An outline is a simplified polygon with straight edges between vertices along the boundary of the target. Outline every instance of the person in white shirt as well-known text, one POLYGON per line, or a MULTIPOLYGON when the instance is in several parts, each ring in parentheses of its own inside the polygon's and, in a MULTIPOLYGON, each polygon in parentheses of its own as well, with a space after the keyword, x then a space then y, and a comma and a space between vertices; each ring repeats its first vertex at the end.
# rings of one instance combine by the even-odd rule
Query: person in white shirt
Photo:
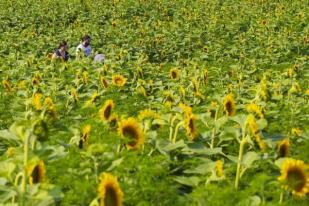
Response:
POLYGON ((90 45, 91 39, 89 35, 86 35, 82 37, 81 41, 82 41, 78 46, 76 50, 76 56, 80 56, 81 52, 85 55, 83 56, 90 56, 91 52, 91 50, 92 50, 90 45))

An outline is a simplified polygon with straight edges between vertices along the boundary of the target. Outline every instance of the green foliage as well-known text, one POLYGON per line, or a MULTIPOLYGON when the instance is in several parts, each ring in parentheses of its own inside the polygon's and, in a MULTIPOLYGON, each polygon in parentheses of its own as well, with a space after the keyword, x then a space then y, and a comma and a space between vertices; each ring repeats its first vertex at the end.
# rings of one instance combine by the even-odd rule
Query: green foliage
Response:
POLYGON ((117 177, 120 188, 124 194, 123 205, 197 205, 235 205, 239 206, 278 205, 281 194, 283 205, 305 205, 309 202, 308 195, 301 199, 284 190, 278 179, 280 175, 280 165, 285 159, 278 159, 279 142, 285 138, 289 140, 286 156, 309 163, 309 123, 309 66, 308 62, 309 8, 306 1, 256 1, 252 0, 230 1, 201 0, 195 1, 142 0, 112 1, 72 0, 63 1, 1 0, 0 23, 0 81, 0 205, 95 205, 99 197, 98 187, 101 181, 101 174, 105 172, 117 177), (144 139, 141 148, 129 149, 138 140, 129 138, 137 134, 128 129, 126 136, 121 133, 121 120, 134 117, 144 139), (91 35, 93 52, 89 58, 76 58, 75 49, 84 33, 91 35), (50 59, 48 54, 54 52, 61 40, 66 40, 69 45, 70 60, 66 62, 50 59), (111 111, 111 120, 102 120, 101 110, 106 100, 113 100, 115 106, 111 111), (125 85, 120 87, 113 84, 113 78, 117 73, 127 79, 125 85), (103 53, 106 59, 103 65, 92 62, 95 53, 103 53), (226 105, 225 98, 230 93, 236 107, 231 102, 226 105), (170 73, 174 68, 179 72, 175 79, 170 73), (236 114, 228 117, 226 110, 234 110, 236 114), (43 162, 45 170, 40 170, 39 165, 43 162), (108 86, 102 83, 104 77, 108 86))

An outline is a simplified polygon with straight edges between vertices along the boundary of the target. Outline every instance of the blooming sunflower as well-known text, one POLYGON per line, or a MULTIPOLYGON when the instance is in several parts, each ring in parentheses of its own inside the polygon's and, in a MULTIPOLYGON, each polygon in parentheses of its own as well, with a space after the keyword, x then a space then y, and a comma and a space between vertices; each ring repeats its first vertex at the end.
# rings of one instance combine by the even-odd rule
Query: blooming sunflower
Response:
POLYGON ((278 177, 278 180, 283 183, 283 187, 287 190, 292 191, 292 194, 299 197, 303 197, 308 193, 309 189, 309 178, 307 173, 306 172, 306 167, 308 167, 302 160, 287 159, 283 164, 281 168, 281 176, 278 177))
POLYGON ((198 133, 197 134, 197 130, 195 126, 195 119, 196 119, 194 115, 192 114, 190 115, 188 115, 185 119, 185 126, 186 132, 189 137, 189 138, 191 141, 195 139, 198 133))
POLYGON ((44 182, 46 175, 46 171, 44 162, 41 159, 38 163, 30 164, 27 169, 27 173, 29 177, 29 184, 31 185, 44 182))
POLYGON ((180 75, 180 70, 176 68, 172 68, 169 73, 170 78, 173 79, 179 79, 180 75))
POLYGON ((277 153, 278 157, 277 155, 278 158, 282 157, 286 157, 289 156, 289 150, 290 144, 289 139, 285 139, 281 141, 280 141, 277 146, 277 153))
POLYGON ((100 82, 102 87, 106 89, 108 88, 108 83, 107 79, 103 76, 100 76, 100 82))
POLYGON ((118 128, 118 132, 122 137, 127 139, 127 145, 128 149, 139 149, 144 143, 144 135, 140 126, 137 121, 133 118, 129 117, 131 118, 125 119, 120 121, 118 128))
POLYGON ((40 82, 40 79, 38 77, 34 77, 32 80, 32 85, 34 86, 38 86, 40 82))
POLYGON ((98 188, 98 190, 100 206, 122 206, 123 198, 123 193, 119 185, 117 178, 112 175, 108 173, 102 173, 102 174, 100 177, 100 182, 98 188))
POLYGON ((226 112, 226 115, 230 116, 234 116, 236 112, 236 108, 234 100, 232 95, 231 94, 227 94, 229 95, 225 96, 223 103, 223 107, 225 112, 226 112))
POLYGON ((113 84, 119 87, 120 87, 124 86, 127 80, 127 79, 122 76, 122 75, 117 74, 112 76, 112 80, 113 84))
POLYGON ((99 111, 99 116, 101 120, 109 121, 112 113, 112 109, 114 108, 114 104, 113 100, 109 100, 105 101, 105 102, 103 106, 99 111))

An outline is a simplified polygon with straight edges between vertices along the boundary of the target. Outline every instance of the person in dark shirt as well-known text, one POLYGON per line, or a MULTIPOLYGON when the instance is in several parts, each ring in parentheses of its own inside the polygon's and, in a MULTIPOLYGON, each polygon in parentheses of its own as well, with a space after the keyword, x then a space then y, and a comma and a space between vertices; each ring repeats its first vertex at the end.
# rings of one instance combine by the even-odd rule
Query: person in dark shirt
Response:
POLYGON ((67 52, 68 46, 66 41, 62 41, 59 43, 59 47, 58 48, 54 53, 52 57, 52 59, 55 59, 60 58, 64 61, 68 61, 69 57, 69 53, 67 52))

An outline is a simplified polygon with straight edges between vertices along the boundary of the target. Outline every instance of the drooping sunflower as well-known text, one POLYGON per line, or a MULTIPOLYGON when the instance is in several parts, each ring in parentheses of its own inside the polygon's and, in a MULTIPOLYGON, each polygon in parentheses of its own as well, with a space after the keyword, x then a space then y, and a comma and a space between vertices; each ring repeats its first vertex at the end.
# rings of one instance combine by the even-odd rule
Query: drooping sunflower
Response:
POLYGON ((208 80, 208 69, 205 69, 204 72, 203 77, 205 85, 206 84, 208 80))
POLYGON ((278 179, 283 185, 284 189, 291 191, 293 195, 300 197, 304 197, 309 191, 309 178, 307 172, 306 174, 306 169, 308 166, 301 160, 287 159, 283 164, 281 168, 281 176, 278 177, 278 179))
POLYGON ((236 108, 233 96, 231 94, 227 94, 229 95, 225 96, 223 103, 223 107, 225 112, 226 112, 226 115, 230 116, 234 116, 236 112, 236 108))
POLYGON ((249 128, 252 135, 254 135, 258 134, 258 128, 256 123, 255 118, 252 114, 250 114, 247 116, 246 123, 249 128))
POLYGON ((172 68, 169 72, 169 74, 170 78, 174 80, 179 78, 180 76, 180 70, 176 68, 172 68))
POLYGON ((29 184, 31 185, 44 182, 44 181, 46 177, 46 171, 44 162, 41 159, 38 163, 34 163, 29 165, 27 169, 27 173, 29 177, 29 184))
POLYGON ((100 76, 100 82, 102 87, 106 89, 108 88, 108 83, 107 79, 103 76, 100 76))
POLYGON ((263 118, 264 116, 264 115, 261 109, 258 105, 254 103, 251 103, 247 105, 246 108, 248 112, 255 113, 259 118, 263 118))
POLYGON ((289 139, 285 139, 281 141, 280 141, 277 146, 277 156, 278 158, 283 157, 288 157, 289 155, 289 150, 290 144, 289 139))
POLYGON ((192 115, 192 107, 187 105, 183 103, 180 103, 179 106, 183 111, 183 112, 186 118, 187 117, 192 115))
POLYGON ((196 137, 198 133, 196 127, 195 128, 195 123, 196 117, 192 114, 190 115, 188 115, 185 119, 185 126, 186 132, 190 140, 193 141, 196 137))
POLYGON ((291 133, 293 135, 298 137, 301 136, 302 132, 303 131, 299 128, 292 128, 291 133))
POLYGON ((94 104, 94 102, 98 99, 99 95, 97 91, 95 90, 92 95, 90 99, 85 102, 85 107, 88 107, 94 104))
POLYGON ((109 121, 112 113, 113 107, 114 109, 114 104, 113 100, 107 100, 99 111, 99 116, 101 120, 105 121, 109 121))
POLYGON ((123 193, 119 185, 117 178, 112 175, 108 173, 102 173, 102 175, 100 177, 100 182, 98 187, 99 201, 99 205, 102 206, 122 206, 123 198, 123 193))
POLYGON ((84 126, 83 129, 81 139, 83 142, 84 143, 86 143, 88 141, 91 128, 91 125, 87 124, 89 125, 84 126))
POLYGON ((221 160, 217 160, 216 163, 215 167, 216 175, 219 177, 223 177, 224 176, 223 163, 221 160))
POLYGON ((143 110, 142 110, 139 112, 138 119, 141 121, 148 118, 151 119, 159 119, 160 117, 161 116, 154 111, 150 109, 145 109, 143 110))
POLYGON ((249 114, 246 120, 246 124, 248 127, 252 136, 253 136, 255 141, 258 145, 261 150, 264 151, 266 149, 266 145, 263 139, 260 135, 257 124, 255 120, 255 117, 251 114, 249 114))
POLYGON ((119 87, 123 87, 125 84, 127 80, 126 78, 121 75, 117 74, 112 76, 112 80, 113 84, 119 87))
POLYGON ((79 100, 77 92, 78 91, 74 88, 72 88, 70 92, 71 94, 71 96, 76 103, 78 100, 79 100))
POLYGON ((2 81, 2 84, 4 88, 7 92, 10 92, 11 91, 11 87, 9 81, 5 79, 5 80, 2 81))
POLYGON ((121 136, 127 140, 127 148, 130 149, 139 149, 144 143, 144 135, 142 131, 142 129, 139 124, 134 118, 130 117, 130 118, 122 120, 120 122, 118 126, 118 132, 121 136))
POLYGON ((41 110, 43 106, 42 105, 41 101, 42 95, 41 93, 35 93, 33 96, 32 103, 35 107, 37 110, 41 110))

